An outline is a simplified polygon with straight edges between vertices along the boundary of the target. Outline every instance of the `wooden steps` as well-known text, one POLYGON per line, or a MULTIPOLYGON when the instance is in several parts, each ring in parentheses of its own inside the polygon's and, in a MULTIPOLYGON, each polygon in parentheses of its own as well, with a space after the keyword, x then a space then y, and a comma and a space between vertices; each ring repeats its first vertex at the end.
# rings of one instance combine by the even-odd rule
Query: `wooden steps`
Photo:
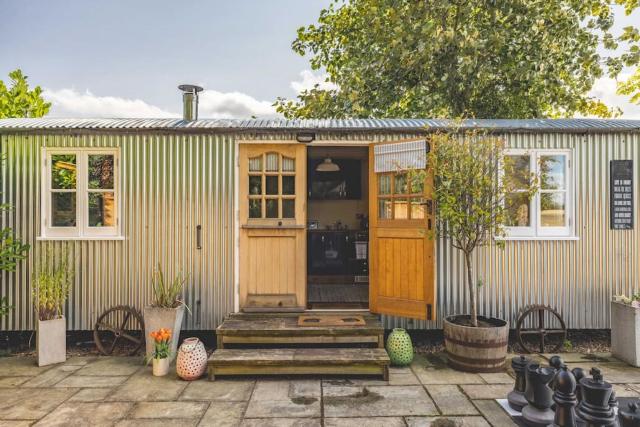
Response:
POLYGON ((374 316, 366 312, 345 313, 335 312, 315 312, 311 314, 351 317, 355 314, 362 315, 366 323, 362 326, 298 326, 298 319, 301 314, 289 313, 268 314, 262 313, 240 313, 232 315, 223 322, 216 330, 218 349, 226 348, 228 344, 245 345, 280 344, 284 345, 299 344, 322 344, 357 345, 368 344, 380 348, 384 348, 384 330, 379 320, 374 316))
POLYGON ((385 350, 378 348, 288 348, 286 349, 221 349, 214 352, 209 359, 208 364, 209 379, 214 380, 217 376, 230 375, 379 375, 388 380, 389 359, 385 350))

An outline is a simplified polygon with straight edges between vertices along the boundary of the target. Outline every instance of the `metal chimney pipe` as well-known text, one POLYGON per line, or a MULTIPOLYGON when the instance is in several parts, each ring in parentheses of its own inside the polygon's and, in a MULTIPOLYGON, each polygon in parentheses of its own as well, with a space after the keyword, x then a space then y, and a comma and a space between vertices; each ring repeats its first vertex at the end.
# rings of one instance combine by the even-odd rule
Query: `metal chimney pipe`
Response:
POLYGON ((188 84, 184 84, 177 87, 183 92, 183 120, 188 121, 198 120, 198 93, 204 89, 199 86, 188 84))

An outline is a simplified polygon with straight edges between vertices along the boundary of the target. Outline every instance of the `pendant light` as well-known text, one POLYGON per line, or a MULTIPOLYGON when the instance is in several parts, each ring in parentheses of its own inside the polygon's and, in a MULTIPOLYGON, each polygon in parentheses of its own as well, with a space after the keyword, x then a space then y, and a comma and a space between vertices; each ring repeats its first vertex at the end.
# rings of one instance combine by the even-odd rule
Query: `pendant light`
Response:
POLYGON ((317 165, 316 169, 316 172, 336 172, 340 171, 340 166, 335 163, 333 163, 331 158, 327 156, 321 163, 317 165))

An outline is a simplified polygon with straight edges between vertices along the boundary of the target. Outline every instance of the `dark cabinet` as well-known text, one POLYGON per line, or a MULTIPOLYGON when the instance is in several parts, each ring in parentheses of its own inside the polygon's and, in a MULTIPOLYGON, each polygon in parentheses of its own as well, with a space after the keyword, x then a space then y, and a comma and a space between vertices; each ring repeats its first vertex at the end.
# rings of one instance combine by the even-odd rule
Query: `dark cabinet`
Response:
POLYGON ((341 231, 312 231, 308 232, 308 258, 307 262, 309 275, 359 275, 366 274, 366 260, 360 260, 356 259, 356 250, 355 246, 356 234, 363 235, 354 231, 347 230, 341 231))
POLYGON ((313 200, 360 199, 362 195, 361 159, 332 159, 332 162, 339 166, 341 170, 334 172, 317 172, 316 167, 325 160, 323 159, 309 159, 308 164, 308 197, 313 200))

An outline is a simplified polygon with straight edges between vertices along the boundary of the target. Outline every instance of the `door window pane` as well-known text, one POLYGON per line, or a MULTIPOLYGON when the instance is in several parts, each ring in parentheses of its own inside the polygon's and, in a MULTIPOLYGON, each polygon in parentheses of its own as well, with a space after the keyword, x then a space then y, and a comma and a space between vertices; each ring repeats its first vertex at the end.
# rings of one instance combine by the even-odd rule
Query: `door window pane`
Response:
POLYGON ((394 184, 394 194, 407 194, 408 192, 408 179, 406 174, 397 174, 395 175, 394 184))
POLYGON ((249 179, 249 194, 252 195, 258 195, 262 194, 262 178, 261 174, 256 176, 250 176, 249 179))
POLYGON ((294 195, 295 193, 295 176, 282 176, 282 194, 287 195, 294 195))
POLYGON ((51 195, 51 223, 53 227, 76 227, 76 192, 53 192, 51 195))
POLYGON ((547 156, 540 156, 540 186, 542 190, 552 189, 552 190, 565 188, 565 155, 549 155, 547 156))
POLYGON ((294 218, 295 216, 295 199, 282 199, 283 218, 294 218))
POLYGON ((295 159, 284 157, 282 159, 282 168, 283 172, 294 172, 295 170, 295 159))
POLYGON ((394 202, 394 219, 408 219, 408 203, 407 199, 395 199, 394 202))
POLYGON ((115 226, 115 198, 113 192, 90 192, 88 197, 89 223, 89 227, 108 227, 115 226))
POLYGON ((526 189, 529 185, 531 177, 531 170, 530 155, 509 155, 505 157, 505 177, 508 186, 514 189, 526 189))
POLYGON ((565 227, 565 214, 566 210, 565 201, 565 195, 563 191, 562 193, 542 193, 540 196, 540 211, 541 225, 544 227, 565 227))
POLYGON ((279 171, 279 154, 277 153, 267 153, 266 156, 266 171, 272 172, 276 172, 279 171))
POLYGON ((277 195, 278 193, 278 176, 266 176, 266 194, 269 195, 277 195))
POLYGON ((391 194, 391 175, 378 175, 378 194, 381 195, 387 195, 391 194))
POLYGON ((266 199, 266 218, 278 218, 278 199, 266 199))
POLYGON ((261 172, 262 170, 262 156, 257 156, 259 157, 251 158, 249 160, 249 171, 254 172, 261 172))
POLYGON ((511 193, 506 195, 505 199, 506 217, 505 225, 508 226, 523 227, 527 227, 531 225, 530 206, 530 200, 527 193, 511 193))
POLYGON ((414 219, 424 219, 425 217, 425 200, 421 198, 413 198, 415 199, 411 199, 411 218, 414 219))
POLYGON ((252 218, 261 218, 262 216, 262 200, 260 199, 250 199, 249 202, 249 217, 252 218))
POLYGON ((114 155, 88 155, 88 189, 114 189, 114 155))
POLYGON ((51 188, 56 189, 76 189, 76 178, 77 170, 76 155, 68 154, 51 155, 52 162, 51 175, 51 188))
POLYGON ((392 200, 390 199, 379 199, 378 202, 378 217, 381 219, 392 219, 392 200))

